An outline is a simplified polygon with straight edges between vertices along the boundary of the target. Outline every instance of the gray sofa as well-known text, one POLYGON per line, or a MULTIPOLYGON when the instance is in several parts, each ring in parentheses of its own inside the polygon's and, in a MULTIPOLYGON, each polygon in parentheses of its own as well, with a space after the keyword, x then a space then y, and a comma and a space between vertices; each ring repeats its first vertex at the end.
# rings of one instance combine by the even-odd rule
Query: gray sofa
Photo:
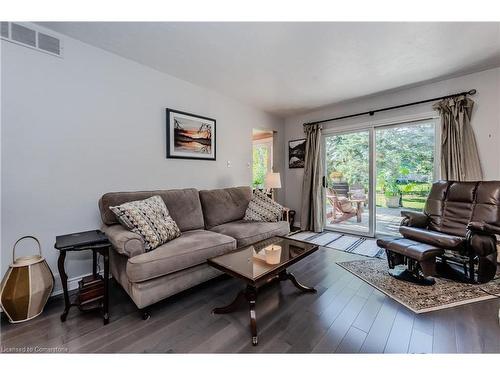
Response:
POLYGON ((227 189, 205 190, 187 189, 129 192, 114 192, 104 194, 99 201, 99 209, 103 223, 102 230, 106 233, 114 248, 110 255, 110 266, 113 277, 121 284, 138 308, 142 309, 163 299, 221 274, 205 263, 208 258, 226 253, 235 249, 270 237, 289 234, 289 225, 287 221, 271 222, 246 222, 242 220, 252 195, 251 187, 236 187, 227 189), (142 237, 122 227, 109 208, 126 202, 145 199, 155 195, 162 197, 171 215, 181 230, 181 236, 149 252, 145 252, 142 237))

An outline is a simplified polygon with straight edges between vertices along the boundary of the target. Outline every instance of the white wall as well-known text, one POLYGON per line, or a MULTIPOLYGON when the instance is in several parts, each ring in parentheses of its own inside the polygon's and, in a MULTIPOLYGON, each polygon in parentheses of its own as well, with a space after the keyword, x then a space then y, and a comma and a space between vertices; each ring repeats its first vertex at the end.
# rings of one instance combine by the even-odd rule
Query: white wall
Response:
MULTIPOLYGON (((373 96, 338 104, 305 114, 285 118, 285 141, 287 145, 290 140, 304 137, 302 123, 329 118, 400 104, 426 99, 469 90, 475 88, 478 93, 471 98, 476 102, 472 117, 472 125, 474 129, 485 179, 500 179, 500 159, 499 155, 500 145, 500 68, 497 68, 481 72, 391 93, 373 96)), ((324 124, 326 129, 381 121, 432 112, 432 103, 420 105, 387 112, 377 113, 372 117, 368 116, 348 119, 324 124)), ((288 207, 297 210, 297 217, 300 221, 300 207, 303 173, 303 169, 290 169, 286 166, 285 175, 285 183, 286 189, 285 202, 288 207)))
MULTIPOLYGON (((216 93, 67 37, 61 36, 64 43, 64 58, 59 58, 1 40, 1 87, 2 207, 1 270, 3 274, 11 261, 11 251, 14 240, 30 233, 41 239, 44 254, 59 284, 56 262, 58 253, 53 247, 56 235, 99 228, 100 221, 97 204, 99 198, 104 192, 117 191, 195 187, 201 189, 251 184, 252 128, 276 130, 280 148, 276 150, 275 169, 283 171, 284 163, 283 120, 216 93), (217 161, 185 160, 166 159, 165 107, 168 107, 217 119, 217 161), (225 165, 231 160, 231 169, 225 165)), ((69 278, 90 272, 90 254, 71 253, 66 260, 69 278)), ((29 253, 28 244, 19 251, 29 253)))

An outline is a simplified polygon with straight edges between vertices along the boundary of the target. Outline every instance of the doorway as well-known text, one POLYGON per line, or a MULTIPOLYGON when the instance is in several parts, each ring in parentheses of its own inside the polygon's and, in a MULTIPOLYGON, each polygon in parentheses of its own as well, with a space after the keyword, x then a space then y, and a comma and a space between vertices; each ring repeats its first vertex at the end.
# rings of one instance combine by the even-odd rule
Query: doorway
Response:
POLYGON ((398 236, 402 210, 422 211, 432 183, 439 176, 438 153, 439 130, 435 118, 424 121, 401 123, 384 126, 375 126, 358 130, 331 132, 324 135, 325 183, 325 229, 367 236, 383 235, 398 236))
POLYGON ((256 129, 253 129, 252 134, 252 186, 256 189, 264 189, 264 182, 266 174, 273 170, 273 146, 274 136, 273 131, 256 129))
POLYGON ((370 192, 370 167, 371 163, 370 144, 370 130, 364 130, 352 132, 334 134, 325 137, 326 186, 325 188, 326 204, 325 208, 327 228, 348 233, 357 233, 368 235, 372 233, 369 196, 370 192))

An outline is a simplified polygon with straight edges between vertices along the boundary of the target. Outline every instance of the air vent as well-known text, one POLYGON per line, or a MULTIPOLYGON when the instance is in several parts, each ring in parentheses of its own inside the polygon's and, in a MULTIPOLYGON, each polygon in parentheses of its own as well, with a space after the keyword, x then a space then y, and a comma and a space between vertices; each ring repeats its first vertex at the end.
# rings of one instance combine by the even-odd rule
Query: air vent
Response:
POLYGON ((28 45, 32 47, 36 47, 36 31, 18 24, 12 22, 11 27, 11 39, 18 42, 28 45))
POLYGON ((60 55, 60 40, 56 38, 40 32, 38 32, 38 48, 45 51, 58 55, 60 55))
POLYGON ((23 24, 11 22, 1 22, 1 38, 23 46, 29 47, 37 50, 43 52, 58 56, 61 56, 62 52, 62 47, 61 40, 55 37, 40 31, 28 24, 23 24))
POLYGON ((1 32, 1 37, 5 38, 9 38, 9 23, 7 22, 0 22, 1 32))

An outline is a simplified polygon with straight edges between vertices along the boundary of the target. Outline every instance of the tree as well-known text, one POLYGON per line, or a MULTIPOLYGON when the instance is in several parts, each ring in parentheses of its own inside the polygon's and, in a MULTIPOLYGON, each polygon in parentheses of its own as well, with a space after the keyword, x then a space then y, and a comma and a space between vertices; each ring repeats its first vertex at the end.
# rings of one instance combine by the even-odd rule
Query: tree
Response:
MULTIPOLYGON (((377 190, 382 191, 394 189, 395 185, 405 185, 412 182, 431 182, 433 177, 434 153, 434 126, 430 123, 394 127, 376 129, 376 150, 377 190)), ((351 184, 362 184, 367 190, 369 185, 369 133, 365 131, 332 136, 326 138, 327 177, 331 179, 332 172, 342 172, 342 180, 351 184)))
POLYGON ((253 186, 257 188, 263 188, 264 183, 264 179, 267 172, 268 160, 269 157, 268 152, 268 148, 264 147, 254 146, 253 149, 253 186))
POLYGON ((331 179, 332 172, 340 172, 342 175, 342 180, 347 182, 351 185, 355 183, 364 185, 367 190, 369 182, 369 136, 368 132, 359 132, 355 133, 345 134, 326 138, 326 146, 327 176, 331 179))

